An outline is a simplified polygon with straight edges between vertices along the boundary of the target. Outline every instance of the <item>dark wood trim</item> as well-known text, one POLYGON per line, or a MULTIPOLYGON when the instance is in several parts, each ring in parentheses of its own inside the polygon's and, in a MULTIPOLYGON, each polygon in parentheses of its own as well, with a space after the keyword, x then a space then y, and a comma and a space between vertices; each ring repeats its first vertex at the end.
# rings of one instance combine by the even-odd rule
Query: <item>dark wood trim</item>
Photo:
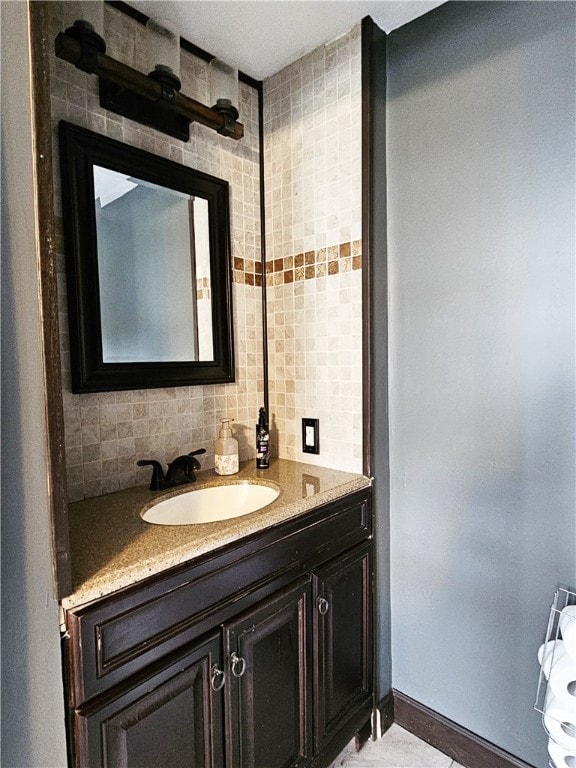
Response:
POLYGON ((53 204, 54 188, 53 175, 49 53, 53 44, 50 33, 49 4, 44 2, 29 2, 30 34, 32 65, 34 156, 36 199, 35 213, 37 222, 41 314, 48 449, 48 478, 52 541, 55 596, 59 599, 71 592, 71 567, 69 551, 68 513, 60 348, 60 336, 58 316, 56 230, 53 204))
POLYGON ((381 648, 376 653, 374 689, 378 698, 391 688, 389 587, 390 583, 389 548, 389 449, 388 422, 388 332, 386 154, 386 34, 367 16, 362 22, 361 32, 362 100, 362 280, 363 328, 363 473, 374 478, 374 523, 377 530, 374 589, 376 596, 376 646, 381 648))
MULTIPOLYGON (((149 16, 139 11, 121 0, 106 0, 106 4, 111 6, 143 25, 147 23, 149 16)), ((180 37, 180 45, 182 49, 209 63, 215 56, 187 40, 186 38, 180 37)), ((261 82, 239 71, 238 75, 239 81, 257 90, 261 87, 261 82)))
POLYGON ((376 706, 380 714, 380 733, 376 735, 380 737, 389 729, 394 722, 394 699, 393 692, 389 691, 384 697, 379 700, 376 706))
POLYGON ((363 312, 363 416, 364 474, 371 477, 376 475, 383 461, 388 462, 387 354, 388 342, 387 271, 386 127, 386 110, 385 106, 386 86, 386 34, 368 17, 364 17, 361 27, 362 96, 362 290, 363 312))
POLYGON ((533 766, 510 754, 493 744, 398 691, 394 690, 394 722, 449 756, 460 764, 469 768, 533 768, 533 766))
POLYGON ((264 110, 263 85, 260 81, 258 88, 258 114, 259 136, 259 171, 260 193, 259 201, 260 217, 261 255, 262 287, 262 321, 263 343, 263 372, 264 406, 267 415, 270 421, 269 402, 269 385, 267 311, 267 292, 266 279, 267 275, 266 260, 266 220, 265 197, 265 173, 264 150, 264 110))
POLYGON ((363 745, 367 739, 366 735, 371 729, 371 707, 369 703, 357 713, 349 720, 330 742, 324 745, 321 753, 314 758, 309 765, 309 768, 330 768, 334 762, 350 742, 351 738, 350 734, 354 733, 355 742, 363 745))
POLYGON ((355 748, 357 752, 359 752, 372 735, 372 719, 366 721, 362 727, 358 730, 354 737, 355 743, 355 748))
POLYGON ((361 26, 361 80, 362 140, 361 170, 362 178, 362 290, 363 323, 362 325, 363 365, 363 473, 367 476, 372 476, 374 451, 372 423, 373 403, 373 303, 371 297, 372 256, 373 252, 373 222, 372 193, 374 180, 373 165, 374 136, 373 81, 373 40, 374 24, 370 17, 364 17, 361 26))

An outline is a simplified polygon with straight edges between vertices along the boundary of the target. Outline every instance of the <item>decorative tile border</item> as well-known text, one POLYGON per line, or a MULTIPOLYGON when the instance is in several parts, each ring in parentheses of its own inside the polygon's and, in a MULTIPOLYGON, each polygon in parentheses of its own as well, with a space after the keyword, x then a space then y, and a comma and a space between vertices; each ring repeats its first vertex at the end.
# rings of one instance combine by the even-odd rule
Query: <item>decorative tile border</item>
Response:
POLYGON ((267 269, 266 282, 268 286, 273 285, 286 284, 361 269, 362 265, 361 246, 360 240, 338 244, 267 262, 267 269))
POLYGON ((258 287, 262 287, 262 265, 260 261, 238 257, 234 257, 233 262, 233 282, 258 287))
MULTIPOLYGON (((362 269, 361 240, 356 240, 338 245, 330 246, 284 258, 268 260, 266 266, 266 282, 268 286, 284 284, 362 269)), ((237 283, 260 287, 262 283, 262 266, 260 262, 235 256, 233 268, 233 281, 237 283)))

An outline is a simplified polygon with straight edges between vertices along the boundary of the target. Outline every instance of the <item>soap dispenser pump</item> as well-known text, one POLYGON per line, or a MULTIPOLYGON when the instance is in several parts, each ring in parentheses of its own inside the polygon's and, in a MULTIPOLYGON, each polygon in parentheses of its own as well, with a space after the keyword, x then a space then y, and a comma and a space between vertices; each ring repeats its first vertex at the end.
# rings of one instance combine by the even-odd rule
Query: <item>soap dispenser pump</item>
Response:
POLYGON ((230 475, 239 472, 239 467, 238 442, 233 436, 232 430, 230 425, 233 420, 229 419, 223 419, 218 438, 215 442, 215 470, 218 475, 230 475))

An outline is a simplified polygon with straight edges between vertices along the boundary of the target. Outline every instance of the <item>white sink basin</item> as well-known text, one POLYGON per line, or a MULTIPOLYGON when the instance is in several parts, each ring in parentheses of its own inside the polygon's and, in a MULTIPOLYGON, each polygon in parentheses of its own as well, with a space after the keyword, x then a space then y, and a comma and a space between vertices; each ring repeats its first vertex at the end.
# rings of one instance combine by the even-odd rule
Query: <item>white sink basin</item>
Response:
POLYGON ((245 515, 258 510, 271 503, 279 496, 280 490, 276 487, 245 482, 236 482, 227 484, 194 489, 176 496, 160 501, 140 514, 145 522, 161 525, 188 525, 221 521, 245 515))

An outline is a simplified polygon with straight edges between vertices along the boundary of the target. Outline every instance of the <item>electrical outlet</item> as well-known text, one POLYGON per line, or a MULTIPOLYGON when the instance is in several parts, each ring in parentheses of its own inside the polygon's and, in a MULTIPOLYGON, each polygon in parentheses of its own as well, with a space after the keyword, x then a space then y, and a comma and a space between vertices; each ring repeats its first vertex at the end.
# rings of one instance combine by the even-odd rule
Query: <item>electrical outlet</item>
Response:
POLYGON ((302 418, 302 450, 304 453, 319 454, 319 419, 307 418, 302 418))

